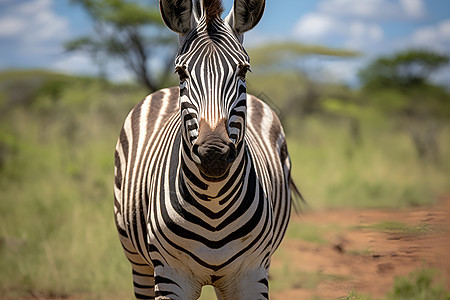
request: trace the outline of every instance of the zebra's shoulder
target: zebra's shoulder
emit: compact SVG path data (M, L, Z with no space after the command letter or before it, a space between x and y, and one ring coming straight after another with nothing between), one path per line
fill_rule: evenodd
M251 94L247 94L247 106L248 124L253 130L258 135L266 137L266 141L270 141L272 145L279 143L280 139L284 139L284 133L283 128L279 119L275 111L266 103L262 100Z
M171 88L161 89L147 96L143 100L136 104L126 117L119 136L119 144L125 145L132 144L130 139L139 139L140 136L153 136L153 133L162 129L170 118L176 118L179 114L179 102L178 104L179 91L179 87L173 87Z
M147 96L134 107L130 113L130 117L134 113L139 113L144 109L149 111L153 114L158 115L162 113L171 113L177 111L179 106L178 100L179 96L179 87L171 87L156 91L152 93Z
M179 112L179 103L178 99L179 95L179 87L172 87L159 90L148 95L141 101L136 104L129 113L125 121L125 126L128 122L133 127L139 126L139 124L142 124L141 120L144 119L148 122L152 122L154 120L163 118L164 119L174 114Z

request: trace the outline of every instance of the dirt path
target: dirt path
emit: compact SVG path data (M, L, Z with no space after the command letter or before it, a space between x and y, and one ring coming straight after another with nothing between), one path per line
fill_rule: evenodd
M307 213L294 219L293 223L306 223L321 226L327 224L337 229L327 234L325 243L320 244L301 241L290 238L285 241L282 246L288 254L293 268L319 274L333 274L339 276L339 280L323 280L313 289L303 288L300 282L297 288L275 293L271 293L272 299L310 299L314 297L329 299L334 299L347 296L351 290L374 297L382 297L391 290L396 276L405 276L421 266L440 269L445 279L446 288L450 289L450 196L443 198L435 207L411 209L403 211L357 210L331 211ZM281 262L276 256L271 266L276 268ZM407 225L399 231L399 224Z

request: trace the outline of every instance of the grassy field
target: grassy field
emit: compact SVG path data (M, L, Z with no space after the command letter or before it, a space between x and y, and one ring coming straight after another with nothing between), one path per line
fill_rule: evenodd
M43 297L62 297L73 295L86 299L132 299L131 272L118 240L113 219L113 157L116 140L124 118L133 105L146 96L144 90L131 86L113 86L97 81L77 80L61 88L49 85L46 90L31 91L27 97L35 97L20 106L12 106L5 89L0 98L0 294L12 299L26 296ZM294 117L287 122L288 144L293 164L293 176L309 204L303 209L318 210L342 207L369 208L381 207L394 208L431 204L438 196L450 191L450 129L446 124L440 133L441 158L438 163L419 160L410 140L406 134L387 121L362 123L362 140L354 141L345 122L316 117L300 119ZM321 237L315 231L323 232L331 228L316 228L306 226L302 228L291 228L287 237L300 237L304 240L321 243ZM294 276L310 278L312 286L318 280L338 280L339 278L317 278L298 271ZM274 289L283 289L285 284L279 275L271 283Z
M127 261L123 259L114 224L112 204L113 156L116 139L121 123L115 123L117 112L123 119L134 101L144 97L138 93L128 92L124 98L113 91L104 92L102 85L80 83L66 89L56 100L49 96L45 95L26 109L21 108L11 111L8 117L13 123L2 122L1 133L9 148L0 177L1 200L0 205L0 294L19 297L24 295L61 296L76 294L89 294L91 299L110 299L111 295L118 295L117 299L125 299L131 295L130 272Z
M301 129L288 135L288 145L293 165L293 176L312 209L320 209L342 207L373 208L399 208L429 204L439 196L449 190L450 184L448 177L450 166L448 158L450 153L450 128L446 128L441 132L442 159L437 163L418 159L411 141L407 134L383 124L378 127L363 127L362 140L354 141L346 128L337 124L327 124L317 119L308 119L300 122Z

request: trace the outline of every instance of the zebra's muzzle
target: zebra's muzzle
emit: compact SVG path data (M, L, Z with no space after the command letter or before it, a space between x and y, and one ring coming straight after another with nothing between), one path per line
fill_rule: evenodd
M206 121L202 120L201 119L199 129L199 136L192 148L192 153L198 157L200 162L196 164L201 173L207 177L217 179L223 178L227 173L236 158L236 148L234 144L228 136L224 120L219 122L219 124L213 130Z

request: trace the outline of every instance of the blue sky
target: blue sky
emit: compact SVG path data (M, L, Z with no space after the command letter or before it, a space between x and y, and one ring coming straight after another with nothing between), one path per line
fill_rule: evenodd
M287 40L310 44L318 44L361 51L364 55L357 59L308 58L315 67L318 73L326 73L328 78L346 83L355 83L357 71L375 57L411 47L433 49L450 55L450 0L444 0L285 0L281 1L267 0L265 15L258 26L246 35L245 42L247 48L266 42ZM86 74L97 74L97 69L88 55L80 53L66 54L62 46L63 42L80 35L89 34L92 30L92 22L79 6L71 4L69 0L0 0L0 69L13 68L47 68L69 73ZM117 80L128 80L131 75L120 63L111 63L108 69L110 76ZM447 67L434 76L436 81L450 86L450 67ZM224 5L227 11L232 7L232 0L225 0Z

